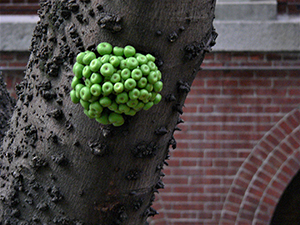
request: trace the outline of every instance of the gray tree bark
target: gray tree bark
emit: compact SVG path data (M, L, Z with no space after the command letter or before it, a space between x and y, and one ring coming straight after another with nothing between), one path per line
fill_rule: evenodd
M164 186L161 180L163 166L168 158L169 146L176 148L176 142L173 136L177 124L182 122L180 116L185 99L206 52L214 43L216 36L213 26L215 0L180 0L176 1L134 0L50 0L41 2L40 19L36 27L32 41L32 51L24 80L18 89L18 102L12 118L11 126L1 148L0 209L0 217L3 224L129 224L133 225L144 224L149 216L154 216L157 212L151 208L155 192ZM80 105L73 104L69 99L70 84L73 76L72 67L76 54L85 50L94 50L98 43L107 41L116 46L132 45L140 52L154 54L157 59L156 63L162 72L164 87L162 92L163 100L156 106L147 111L142 111L130 118L126 118L125 124L119 127L105 126L87 118Z
M15 100L11 97L6 89L6 85L4 82L1 72L0 73L0 145L1 147L2 140L8 128L9 123L8 123L10 118L12 114L15 103Z

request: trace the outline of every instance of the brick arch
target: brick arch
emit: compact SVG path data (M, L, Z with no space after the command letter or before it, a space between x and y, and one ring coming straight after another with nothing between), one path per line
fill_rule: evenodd
M294 109L283 118L259 141L250 154L245 160L234 179L223 206L221 217L220 224L241 224L245 225L250 224L266 224L271 221L273 213L282 193L294 176L300 169L300 109Z

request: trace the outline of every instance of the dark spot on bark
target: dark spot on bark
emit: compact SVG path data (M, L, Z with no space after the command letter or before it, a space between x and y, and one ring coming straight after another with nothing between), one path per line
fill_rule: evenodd
M62 18L66 20L70 18L71 16L71 12L67 10L62 10L61 13Z
M181 104L180 103L176 103L173 107L173 109L177 111L178 113L182 115L183 114L183 110Z
M93 9L90 9L89 11L89 15L92 17L96 16L95 15L95 13Z
M47 116L51 117L57 120L62 119L63 117L63 111L60 109L55 109L47 113Z
M157 30L156 33L157 36L161 36L162 35L162 31L161 30Z
M175 125L175 129L173 130L178 131L182 131L182 129L176 126Z
M54 162L60 166L67 166L69 163L68 159L66 158L64 154L59 154L61 155L51 156L51 158L53 161Z
M56 186L55 186L48 188L48 190L47 191L50 197L51 197L51 201L55 203L56 203L62 200L63 198L63 197L59 190Z
M129 180L135 180L139 179L141 175L141 171L139 170L133 169L135 170L130 170L125 176L126 179Z
M175 101L177 100L174 94L170 94L166 96L166 101L170 102Z
M26 198L25 201L27 204L32 205L33 205L33 200L28 198Z
M65 126L68 131L70 131L74 128L73 127L72 123L68 120L67 122L66 120Z
M83 24L84 20L83 22L83 15L82 14L78 14L77 16L76 14L76 18L79 22L79 23Z
M31 160L31 166L34 168L39 168L44 167L48 165L47 161L43 158L36 156L34 156Z
M53 223L54 223L62 225L69 225L70 223L70 219L68 217L64 216L57 216L53 219Z
M40 211L47 211L49 208L48 204L46 202L42 202L38 204L36 208Z
M176 149L177 145L177 143L173 135L172 136L170 140L169 140L168 144L172 146L173 149Z
M176 41L178 38L178 34L174 31L172 32L168 35L168 41L172 43Z
M42 92L41 90L41 95L45 100L49 101L55 98L56 98L56 94L55 91L51 90L43 90Z
M147 208L144 212L144 216L151 217L149 216L154 216L158 214L159 214L156 210L151 207Z
M179 29L180 32L185 31L185 27L184 26L180 26Z
M133 207L135 211L139 210L143 204L144 203L144 199L142 198L141 198L137 200L133 203Z
M56 102L58 105L62 105L63 103L63 99L62 98L58 98L57 100L56 98Z
M143 158L152 157L156 155L157 147L155 143L153 142L152 142L148 144L143 142L139 144L134 148L131 151L134 156L138 158Z
M177 124L184 123L184 120L180 117L178 117L177 122Z
M180 92L184 92L186 93L190 92L190 85L186 82L179 80L177 84L178 88L178 89Z
M73 145L77 147L80 146L80 142L77 140L75 140L73 144Z
M98 21L98 25L103 29L106 29L114 33L117 32L121 31L122 28L121 23L121 17L112 14L104 13L105 12L101 13L100 18Z
M165 186L161 179L156 183L155 188L158 189L164 189L164 185Z
M160 135L164 135L168 133L168 129L167 131L166 127L162 127L158 128L156 131L155 129L155 134Z
M16 218L19 218L21 215L21 213L19 209L13 209L11 213L11 217L12 216Z
M36 127L33 125L28 125L24 128L25 130L25 140L24 140L27 144L32 146L35 147L35 144L38 139L38 136Z
M96 5L96 7L99 12L103 12L104 10L103 6L101 4L97 4L99 5Z
M76 2L75 0L70 0L72 1L68 1L67 5L68 9L72 11L74 13L78 12L79 8L79 6Z
M184 47L184 58L187 60L191 60L195 58L200 54L202 49L203 49L204 45L201 44L197 42L192 42L194 43L189 44Z
M57 180L57 177L53 174L52 173L49 175L52 180L55 181Z
M79 190L79 196L81 196L81 198L84 194L84 190Z
M51 141L56 144L59 143L60 139L61 140L57 135L52 132L54 131L51 131L49 136L48 136L47 140Z
M103 144L99 141L91 141L88 145L92 153L93 154L97 156L105 156L103 155L107 154L107 145Z

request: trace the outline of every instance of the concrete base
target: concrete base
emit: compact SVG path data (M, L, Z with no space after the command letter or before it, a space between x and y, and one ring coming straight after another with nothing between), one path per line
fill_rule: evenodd
M257 51L261 52L268 51L300 51L300 17L293 18L280 18L276 20L268 21L224 21L216 20L214 23L216 30L219 35L217 39L217 44L213 48L214 51Z
M276 19L277 11L277 2L273 0L271 1L266 0L264 1L232 1L232 0L228 2L223 0L219 1L218 0L215 11L216 19L219 20L272 20Z

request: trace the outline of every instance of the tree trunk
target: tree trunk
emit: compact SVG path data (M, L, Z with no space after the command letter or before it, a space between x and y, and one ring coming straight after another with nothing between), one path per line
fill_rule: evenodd
M3 142L1 153L1 194L0 215L3 224L133 224L145 224L148 217L157 214L151 207L155 192L164 185L161 180L163 166L168 157L169 145L176 149L176 142L173 136L177 124L182 122L179 116L182 112L184 101L205 54L214 43L216 36L212 25L215 1L201 0L156 1L150 0L91 0L50 0L41 2L40 19L35 29L32 44L32 50L25 78L18 90L18 102L13 115L10 129ZM116 46L133 45L138 52L151 53L157 57L156 63L163 74L164 88L162 92L163 100L148 111L141 111L131 118L126 118L125 124L119 127L105 126L87 118L80 105L76 105L71 102L69 96L72 68L76 54L85 50L94 50L98 43L107 41Z
M2 140L6 131L7 131L8 127L8 122L12 114L14 105L15 105L15 100L12 98L10 96L6 89L6 86L3 80L3 78L1 72L0 73L0 148L1 146Z

